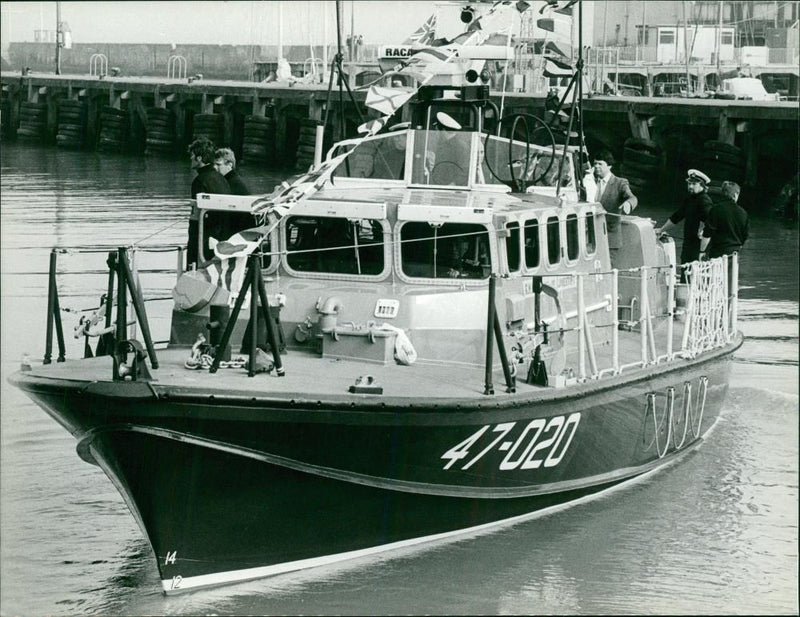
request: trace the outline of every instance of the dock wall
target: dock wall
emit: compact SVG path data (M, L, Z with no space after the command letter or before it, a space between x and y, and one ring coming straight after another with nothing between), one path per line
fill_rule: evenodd
M307 169L312 159L314 126L324 118L328 85L263 83L185 78L68 75L4 72L0 76L2 84L2 139L21 139L66 148L120 152L150 156L185 155L186 145L199 136L208 136L219 146L229 146L247 168L274 167L297 171ZM688 167L701 168L716 181L733 180L744 186L742 201L752 200L753 207L768 207L773 197L798 171L798 111L796 102L768 102L604 96L592 96L584 101L584 127L589 154L608 148L618 160L614 172L630 180L635 190L680 189ZM544 115L544 97L529 94L492 92L492 97L505 115L520 112ZM346 102L343 127L338 113L331 113L326 134L326 147L341 137L352 137L361 121L355 106ZM650 152L645 158L632 153L631 138ZM356 90L355 97L362 115L365 92Z

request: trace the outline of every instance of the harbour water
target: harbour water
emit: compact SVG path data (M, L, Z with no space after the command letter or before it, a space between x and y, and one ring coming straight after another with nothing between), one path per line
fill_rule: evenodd
M798 614L798 233L767 214L751 220L751 237L742 256L740 326L747 339L735 355L729 397L721 420L705 445L672 466L624 488L548 516L481 535L248 583L171 597L162 596L153 555L119 494L99 468L84 463L76 454L74 438L6 381L25 353L40 361L44 351L48 256L51 247L185 244L191 174L187 160L102 155L4 143L0 152L1 259L0 416L0 615L152 614ZM83 341L71 337L82 310L95 308L106 284L104 254L76 251L59 256L59 291L68 357L82 356ZM153 301L147 304L155 340L167 339L170 296L174 273L149 273L143 257L141 275ZM640 196L639 214L663 221L671 210L670 199ZM282 178L278 173L262 174L243 166L241 172L254 192L268 192Z

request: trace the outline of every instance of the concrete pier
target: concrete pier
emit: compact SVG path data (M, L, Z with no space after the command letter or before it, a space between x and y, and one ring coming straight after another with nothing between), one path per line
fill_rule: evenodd
M205 134L221 146L229 146L247 166L273 166L297 169L309 166L307 128L324 119L328 84L286 84L189 78L125 77L102 75L58 75L43 73L3 72L0 76L2 87L2 139L26 139L64 147L122 151L145 154L183 154L191 139ZM584 99L584 128L590 153L607 147L623 166L644 182L676 183L682 180L688 167L711 165L712 158L727 177L759 192L761 202L788 181L797 170L798 110L796 102L602 96L595 95ZM342 135L351 137L362 120L359 114L375 116L364 107L365 91L355 91L358 110L345 95L344 128L338 112L330 114L325 146ZM505 115L517 112L543 114L545 97L530 94L493 92L492 97ZM631 138L651 149L658 165L645 170L627 157ZM334 85L333 100L338 110L338 88Z

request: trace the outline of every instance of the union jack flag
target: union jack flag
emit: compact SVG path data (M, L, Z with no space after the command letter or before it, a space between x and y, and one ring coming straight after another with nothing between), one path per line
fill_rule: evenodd
M436 14L434 13L414 32L404 41L403 45L429 45L435 37L436 18Z

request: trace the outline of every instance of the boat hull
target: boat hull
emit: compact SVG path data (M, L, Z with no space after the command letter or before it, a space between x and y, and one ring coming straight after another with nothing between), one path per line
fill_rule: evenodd
M730 348L705 361L694 361L685 366L582 387L545 390L547 397L505 395L467 401L415 401L401 409L369 397L356 403L233 399L217 394L168 392L156 384L56 384L23 375L16 382L79 439L78 453L87 461L100 464L122 494L151 543L166 593L280 573L479 529L589 496L661 467L695 447L717 419L727 393Z

